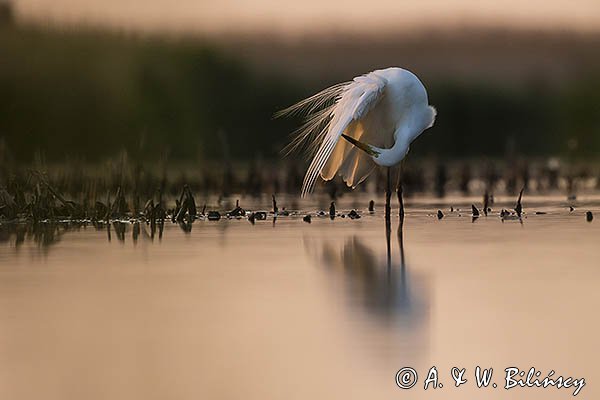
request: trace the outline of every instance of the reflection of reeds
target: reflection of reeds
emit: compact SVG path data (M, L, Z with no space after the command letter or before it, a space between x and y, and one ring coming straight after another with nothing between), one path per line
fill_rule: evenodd
M97 223L91 224L87 222L75 221L63 222L65 221L49 221L43 223L28 221L17 224L0 224L0 243L7 242L14 242L15 249L19 249L26 241L31 242L42 248L49 247L59 242L65 233L73 231L77 231L90 225L99 231L105 229L105 223Z

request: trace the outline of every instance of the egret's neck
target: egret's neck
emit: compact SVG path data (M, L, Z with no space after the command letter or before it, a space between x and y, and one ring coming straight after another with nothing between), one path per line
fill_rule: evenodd
M394 166L400 163L405 157L409 150L409 143L403 139L401 135L397 135L397 139L392 147L388 149L376 148L375 150L380 153L377 157L373 157L374 162L381 166L390 167Z

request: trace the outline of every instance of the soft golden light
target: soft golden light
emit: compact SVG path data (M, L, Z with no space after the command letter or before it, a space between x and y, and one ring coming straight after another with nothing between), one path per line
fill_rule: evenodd
M338 0L328 1L312 0L283 2L278 0L231 0L207 1L183 0L175 2L167 0L22 0L16 4L18 13L23 19L45 20L60 24L80 23L109 24L117 27L150 30L189 31L215 33L237 31L278 31L288 33L304 33L316 30L374 32L423 28L435 28L473 26L502 26L535 29L564 29L580 31L597 30L600 25L600 2L592 0L557 0L553 1L535 0L528 1L508 0L500 2L488 0L482 1L456 0L447 1L425 0L417 2L403 0L376 0L367 2L360 0Z

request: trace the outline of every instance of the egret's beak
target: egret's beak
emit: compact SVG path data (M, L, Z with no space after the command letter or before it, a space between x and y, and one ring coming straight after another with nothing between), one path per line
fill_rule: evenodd
M364 151L369 155L376 158L378 157L380 153L374 150L373 146L363 143L347 135L343 134L341 136L349 142L358 148Z

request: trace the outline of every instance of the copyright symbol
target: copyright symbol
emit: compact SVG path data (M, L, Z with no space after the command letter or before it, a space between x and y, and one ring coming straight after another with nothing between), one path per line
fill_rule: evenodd
M397 372L395 378L396 383L399 388L404 389L409 389L413 387L417 382L418 378L418 374L413 368L409 367L404 367Z

